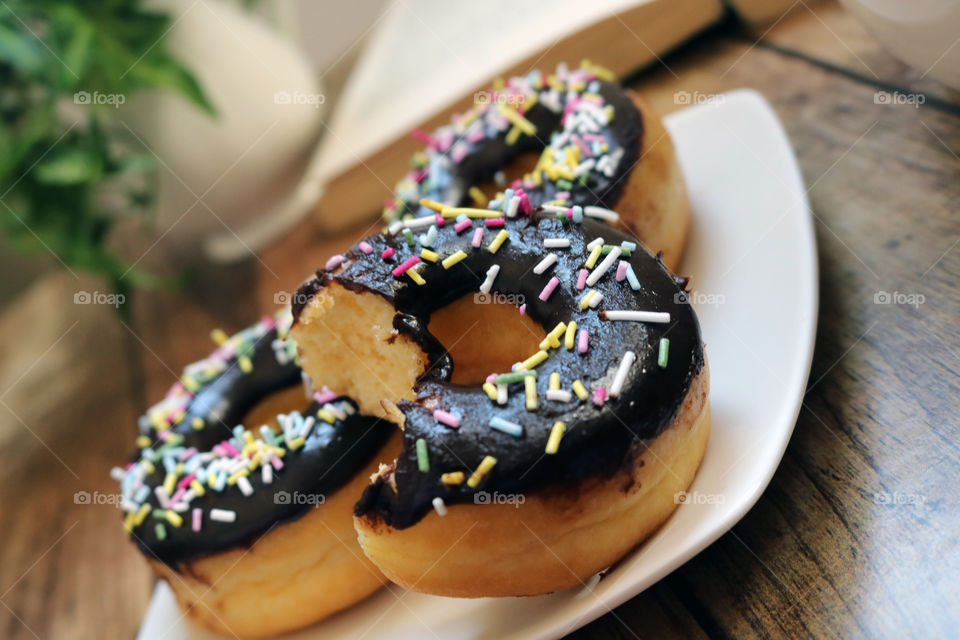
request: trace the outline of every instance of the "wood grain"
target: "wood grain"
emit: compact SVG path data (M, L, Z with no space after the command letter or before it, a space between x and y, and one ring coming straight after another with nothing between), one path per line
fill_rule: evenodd
M956 94L913 73L887 55L838 9L829 4L791 14L760 40L729 25L689 45L633 82L661 111L674 111L676 91L715 93L746 85L760 90L774 105L796 150L810 195L820 252L821 305L815 357L803 409L783 463L757 505L728 534L664 580L571 636L575 638L952 637L960 624L960 515L956 478L960 475L960 382L960 296L960 220L960 120L954 107ZM231 268L199 266L186 290L142 295L129 328L119 324L108 309L71 305L72 291L96 286L67 276L44 282L0 317L0 441L13 453L0 468L0 635L7 638L133 637L149 597L152 579L137 552L124 541L113 506L74 504L75 491L112 491L107 469L124 460L139 410L162 394L180 368L208 352L210 328L240 329L274 306L275 296L294 289L313 266L375 228L375 224L328 238L307 223L255 259ZM925 92L941 101L919 107L875 104L878 86ZM874 304L881 291L924 295L922 305Z

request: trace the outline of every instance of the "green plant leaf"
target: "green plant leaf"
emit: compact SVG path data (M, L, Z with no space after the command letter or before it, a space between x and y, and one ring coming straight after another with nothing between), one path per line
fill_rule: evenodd
M155 88L166 89L178 92L211 116L215 116L217 112L193 75L175 60L165 55L147 56L132 67L129 75L142 84Z
M36 73L44 64L43 55L40 44L33 35L24 29L19 31L7 24L0 22L0 62L4 62L21 71L28 74ZM10 10L0 8L3 13Z
M65 185L91 182L99 178L102 173L102 161L101 157L87 149L79 148L72 148L57 154L52 158L43 160L36 166L35 174L38 181L50 185Z

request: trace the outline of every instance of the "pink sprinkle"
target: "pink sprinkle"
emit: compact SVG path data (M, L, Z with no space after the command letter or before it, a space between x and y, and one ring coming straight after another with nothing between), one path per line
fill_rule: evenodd
M468 218L456 223L454 226L455 232L459 233L472 226L472 221Z
M324 385L321 392L314 392L314 400L319 404L324 404L333 400L339 395L332 391L328 387Z
M382 259L385 260L389 259L393 257L396 251L392 248L386 248L382 253Z
M605 402L607 390L603 387L598 387L600 388L595 389L593 395L593 400L594 404L598 406L602 406Z
M468 153L469 152L467 146L459 143L453 147L454 148L451 154L451 158L455 164L459 164Z
M521 304L519 308L520 315L526 315L526 304L524 303L525 304Z
M270 458L270 462L274 468L278 471L282 469L284 465L281 459L277 456L273 456Z
M199 508L194 508L192 511L192 529L194 532L198 532L201 530L202 516L202 510Z
M542 301L546 302L550 297L559 284L559 279L555 276L550 279L541 292L538 297Z
M628 266L627 262L623 260L620 260L617 267L616 276L616 281L620 282L625 279Z
M562 200L569 200L570 198L570 192L568 191L564 191L562 192L558 192L554 195L555 199Z
M439 422L453 428L458 428L461 423L460 419L456 416L450 413L440 409L435 409L432 416Z
M418 256L412 256L406 260L392 270L392 274L396 277L401 277L409 269L418 263L419 263L420 259Z
M191 457L197 453L197 449L194 447L190 447L182 452L178 457L178 461L184 462Z
M196 478L196 473L192 473L180 480L176 486L180 489L184 489L189 486L192 481Z
M358 246L363 253L368 255L372 253L373 249L371 245L365 241L361 241Z
M169 504L177 504L182 496L186 493L185 489L180 488L176 490L173 496L169 499Z
M581 150L584 155L588 158L592 157L589 147L576 135L572 135L571 138L578 146Z
M443 227L445 224L445 220L441 214L436 212L435 216L435 220L438 227Z
M480 140L485 136L485 131L481 128L472 131L466 136L466 140L470 143L474 143Z
M222 442L221 441L220 445L229 455L233 456L237 456L240 452L231 444L226 440Z
M582 354L587 352L588 346L588 331L583 329L579 331L578 338L578 352Z
M216 456L221 457L226 457L226 452L221 445L218 444L213 446L212 450Z
M415 129L410 133L411 137L424 143L428 145L434 145L435 141L434 138L425 132L419 129Z
M389 198L384 200L384 208L390 209L394 209L396 205L395 201L393 199Z
M577 281L576 286L577 290L583 290L586 284L586 280L588 276L588 271L582 268L579 272Z
M478 227L475 231L472 240L471 244L474 248L478 248L481 246L483 235L483 227Z
M525 192L521 196L519 207L520 211L525 215L530 215L533 209L528 196Z
M331 270L336 268L342 264L344 260L344 255L335 255L328 259L325 265L326 270Z
M505 224L505 218L489 218L485 220L485 223L488 228L493 227L503 227Z
M510 188L513 189L517 189L522 186L522 182L520 179L516 179L511 183Z

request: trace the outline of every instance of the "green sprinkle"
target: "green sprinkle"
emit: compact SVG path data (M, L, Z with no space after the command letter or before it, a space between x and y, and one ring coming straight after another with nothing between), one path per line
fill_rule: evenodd
M520 381L529 376L537 377L536 370L530 370L528 371L512 372L498 375L495 379L495 384L507 384Z
M563 179L559 179L556 183L558 188L565 190L572 189L573 185L570 181Z
M156 538L160 541L165 540L167 534L165 526L158 522L155 526L155 532Z
M426 441L422 438L418 438L416 441L416 450L419 470L424 473L429 472L430 468L427 445Z
M666 368L668 360L670 339L666 338L661 338L659 343L658 366L661 368Z
M412 232L409 228L403 228L403 234L406 241L409 246L413 247L416 242L414 236Z
M631 248L624 247L621 245L610 245L604 244L601 249L601 253L604 255L608 254L615 246L621 249L621 254L623 257L627 257L631 256L632 252Z

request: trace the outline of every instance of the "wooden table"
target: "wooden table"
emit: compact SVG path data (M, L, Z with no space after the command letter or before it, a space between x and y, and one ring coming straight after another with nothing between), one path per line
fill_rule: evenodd
M676 90L709 94L747 85L764 92L784 122L808 184L820 251L821 305L815 357L802 412L784 461L757 505L727 535L657 585L571 636L575 638L682 637L900 637L956 637L960 623L959 490L960 304L960 220L960 108L957 94L894 61L833 4L811 10L802 5L760 37L726 23L632 80L662 111L673 111ZM110 494L109 467L125 459L137 413L163 392L183 366L209 351L208 330L215 326L237 331L273 305L275 293L293 288L321 258L352 243L363 229L335 238L323 237L308 223L257 258L235 267L200 267L186 291L143 294L130 321L119 322L110 308L70 304L76 290L96 290L98 282L62 273L45 279L0 315L0 442L5 453L0 471L0 633L4 638L130 637L135 633L152 589L152 575L125 539L110 505L78 504L75 492ZM926 96L923 106L877 104L877 89ZM924 296L922 305L874 304L879 290Z

